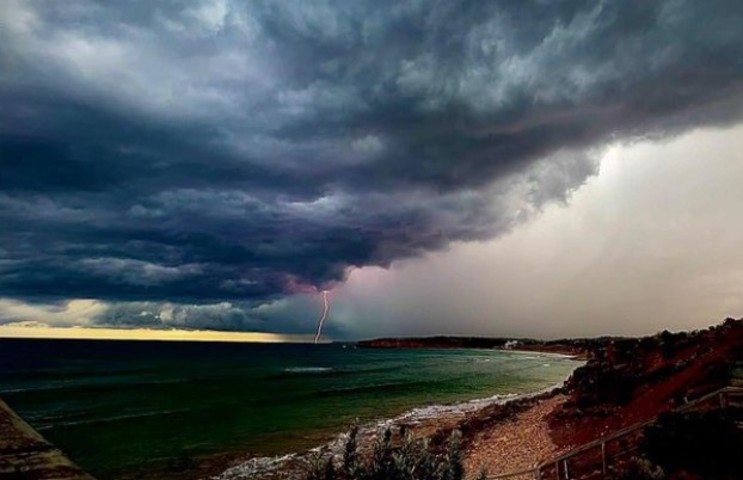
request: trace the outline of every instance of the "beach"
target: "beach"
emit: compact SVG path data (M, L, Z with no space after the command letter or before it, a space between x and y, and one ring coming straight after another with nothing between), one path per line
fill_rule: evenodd
M0 397L40 433L96 477L104 479L193 479L215 477L232 467L249 462L262 465L293 452L305 452L333 440L356 422L381 428L394 422L416 426L422 432L448 429L488 406L560 384L580 362L563 357L485 349L365 349L343 344L314 345L46 340L0 340L0 377Z
M730 320L721 325L702 331L673 334L666 332L650 337L561 340L559 350L552 344L549 353L535 353L536 345L522 352L506 352L456 349L359 352L365 361L378 354L388 363L391 359L450 365L457 358L456 372L468 372L478 379L483 367L498 359L507 363L499 365L501 376L505 365L517 366L522 376L562 361L565 368L560 381L536 390L522 383L522 393L500 393L479 399L437 403L415 401L420 405L389 417L374 415L369 420L360 420L358 442L361 455L369 454L374 444L386 430L392 431L393 444L400 444L403 435L427 439L434 450L442 451L453 432L458 431L461 436L467 478L475 478L484 470L491 476L522 471L527 472L511 478L532 478L534 467L585 443L601 438L626 427L651 420L661 413L680 408L688 402L730 385L740 385L743 336L743 322ZM305 448L290 449L285 441L278 455L261 455L241 446L200 456L184 457L176 463L148 463L137 469L128 468L113 475L92 472L94 477L123 479L299 480L304 478L308 461L315 456L340 460L347 436L342 432L354 422L350 419L334 424L333 429L298 435ZM41 445L44 455L32 455L32 462L83 466L86 471L89 464L69 461L63 444L52 445L7 407L5 417L9 424L18 425L19 441ZM119 410L116 417L106 417L97 422L87 422L85 432L106 432L122 439L121 431L113 429L120 421L137 429L136 444L148 449L147 434L136 416L123 417ZM6 393L16 401L26 395L58 398L71 386L64 382L65 387L53 386L38 368L33 375L43 381L43 386L6 389ZM338 372L329 367L294 366L282 375L299 376L303 384L318 375L337 386ZM79 384L73 391L76 397L88 390L121 393L122 385L110 388L85 384L84 391ZM373 395L360 398L366 406L376 394L397 392L373 382L367 390ZM70 421L75 416L58 412L56 418L67 418L60 426L81 424ZM6 452L3 461L7 466L18 460ZM202 419L193 424L202 429L211 426ZM571 354L580 356L581 362L571 361ZM140 391L145 385L138 381L134 387ZM232 360L237 350L230 350L228 357ZM127 375L131 374L132 363L127 363ZM149 462L152 450L143 453ZM326 348L325 353L337 355L334 350ZM85 381L90 382L90 372L86 372ZM6 371L5 379L15 378ZM102 424L104 429L89 429Z
M730 319L722 324L705 330L672 334L668 332L641 338L611 338L571 340L563 342L567 347L585 358L585 364L572 372L564 383L531 394L496 397L452 405L417 409L389 420L363 426L360 435L360 451L368 453L375 439L388 428L394 432L393 441L401 442L399 432L403 430L418 438L427 437L433 446L442 446L455 430L461 432L467 478L475 479L483 469L491 476L527 471L511 478L533 478L535 467L589 442L604 438L623 429L653 421L659 414L676 410L691 402L730 386L742 384L743 370L740 366L743 359L743 321ZM341 434L336 440L305 453L275 458L254 459L231 468L213 478L220 480L302 480L307 458L318 453L339 459L345 439ZM618 467L629 458L609 449L612 459ZM586 458L582 468L602 468L594 459ZM720 407L720 400L712 396L711 408Z
M510 418L484 429L474 432L467 449L465 466L473 479L480 470L484 470L493 475L529 469L552 457L563 453L567 449L558 447L550 437L549 416L566 401L567 397L561 394L557 394L539 400L526 409L515 414Z
M465 453L465 466L469 478L475 478L484 468L490 476L534 467L542 461L567 450L565 446L559 447L550 440L549 416L566 401L567 396L562 393L564 382L549 387L529 394L497 396L448 405L439 405L417 408L396 417L371 423L361 426L358 437L361 453L370 453L374 442L389 428L393 433L393 441L401 442L400 432L405 432L416 438L426 438L434 445L443 446L453 432L458 431L462 433ZM282 456L252 458L239 463L210 478L218 480L302 480L307 465L315 455L341 457L346 438L346 434L340 434L332 441L307 451ZM556 357L555 353L547 353L543 358Z

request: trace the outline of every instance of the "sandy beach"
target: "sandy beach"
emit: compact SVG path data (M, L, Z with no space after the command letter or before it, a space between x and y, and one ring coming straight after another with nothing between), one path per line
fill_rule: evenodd
M492 475L501 474L533 468L542 461L564 452L566 448L560 448L551 440L548 416L568 399L565 395L558 394L536 401L533 405L509 418L481 430L474 432L466 450L466 459L465 463L469 477L474 478L482 468Z
M374 441L386 429L392 429L394 439L400 442L400 431L405 431L417 438L428 438L433 445L443 446L454 430L461 431L465 456L465 463L468 478L475 478L483 468L491 475L506 473L533 467L542 461L569 448L560 448L551 441L548 417L567 400L567 396L561 393L562 384L529 394L481 399L454 405L442 405L415 409L397 417L362 426L359 433L360 452L369 452ZM253 458L233 466L221 473L210 478L220 480L302 480L303 469L310 457L318 452L325 456L332 455L339 459L345 440L345 434L340 434L336 439L324 445L306 452L271 458Z
M434 451L442 451L454 430L461 433L465 469L469 479L474 479L484 470L491 476L528 470L575 447L629 426L655 418L660 413L678 408L688 401L731 384L735 367L739 363L743 330L741 321L728 320L722 325L694 333L664 334L638 339L573 340L575 347L592 348L583 367L578 366L560 383L536 392L519 395L503 395L457 403L433 405L413 409L397 416L360 425L357 439L362 456L370 453L375 441L386 430L391 430L393 446L399 445L404 434L428 439ZM251 456L246 452L227 452L197 460L177 471L149 471L148 479L273 480L300 480L304 478L308 461L316 455L340 461L347 435L339 432L332 440L317 439L318 447L281 456ZM22 420L6 407L0 409L0 427L19 433L2 444L5 456L0 463L0 471L12 471L23 462L25 469L32 463L44 469L65 469L71 478L89 478ZM36 453L29 457L24 452L30 448ZM616 382L622 382L622 391L615 388ZM530 473L514 478L530 478Z
M461 404L418 409L395 418L362 427L359 442L362 451L368 449L374 437L389 427L398 438L401 428L418 438L426 436L434 447L443 445L455 429L461 432L468 478L476 478L484 468L490 476L531 469L544 461L622 428L655 418L660 413L674 409L684 402L684 395L695 398L728 385L731 359L739 359L743 330L741 322L728 319L724 324L701 331L671 335L665 333L639 339L571 340L573 352L562 350L561 354L581 353L587 363L573 371L563 384L534 394L486 399ZM231 469L216 477L220 480L257 479L300 480L303 474L298 469L306 453L278 459L255 459ZM341 434L337 439L316 450L326 455L340 455L345 437ZM619 381L622 389L615 388Z

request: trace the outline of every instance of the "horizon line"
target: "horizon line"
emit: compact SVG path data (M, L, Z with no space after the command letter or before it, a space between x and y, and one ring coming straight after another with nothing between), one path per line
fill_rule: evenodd
M312 343L312 335L278 333L274 332L237 332L213 330L157 329L143 328L121 328L76 326L66 327L38 326L26 326L8 324L0 326L0 339L102 340L125 341L164 341L197 342L250 343Z

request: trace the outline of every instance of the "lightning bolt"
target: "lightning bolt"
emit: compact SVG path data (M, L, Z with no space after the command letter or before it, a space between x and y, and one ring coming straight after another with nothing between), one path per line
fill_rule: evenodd
M322 291L323 306L323 310L321 315L318 321L317 331L314 338L314 344L318 344L317 343L322 332L322 328L325 321L328 315L330 307L328 297L328 290Z

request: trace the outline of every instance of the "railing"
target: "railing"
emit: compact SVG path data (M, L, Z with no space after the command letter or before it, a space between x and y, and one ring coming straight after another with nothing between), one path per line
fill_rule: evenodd
M490 480L513 479L520 478L525 479L530 478L540 480L554 479L559 480L576 478L570 475L572 471L590 472L583 474L580 478L584 480L605 478L610 468L609 460L615 460L636 450L637 441L645 427L656 422L656 418L632 425L619 430L610 435L601 438L578 447L564 454L544 462L535 467L518 471L486 477ZM680 412L702 407L705 403L711 403L711 407L715 409L737 404L743 404L743 388L733 387L725 387L682 405L671 411Z

